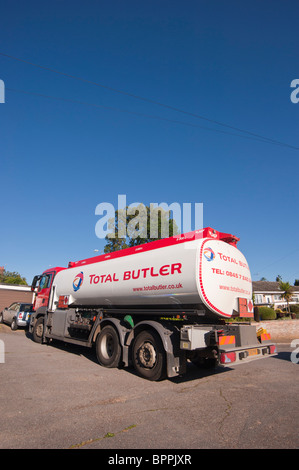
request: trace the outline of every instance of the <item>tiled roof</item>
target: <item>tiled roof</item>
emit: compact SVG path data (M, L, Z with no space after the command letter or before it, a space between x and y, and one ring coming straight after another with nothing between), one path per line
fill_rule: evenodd
M252 284L254 293L255 292L275 292L279 291L280 293L279 282L261 281L253 281ZM298 292L299 294L299 286L292 286L293 293L294 292Z

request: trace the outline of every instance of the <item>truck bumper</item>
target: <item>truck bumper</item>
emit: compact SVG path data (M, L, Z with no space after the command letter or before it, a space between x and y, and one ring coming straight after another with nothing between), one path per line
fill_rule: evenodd
M259 343L251 346L232 348L223 348L219 349L219 366L227 366L240 364L249 362L253 360L260 359L277 355L277 348L275 344L271 343L263 344Z

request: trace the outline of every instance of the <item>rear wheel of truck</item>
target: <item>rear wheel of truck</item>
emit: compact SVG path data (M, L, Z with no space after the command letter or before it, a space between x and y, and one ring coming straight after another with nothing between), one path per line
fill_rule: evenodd
M34 325L32 334L33 336L33 340L38 343L42 343L44 327L44 317L39 317L36 321Z
M157 381L163 379L165 376L166 363L165 352L159 335L153 331L152 332L146 331L142 331L136 338L133 345L132 356L133 366L140 376L152 381Z
M96 353L98 361L102 366L110 368L115 368L120 365L121 355L121 348L118 335L115 329L111 326L107 324L101 331L97 337L96 344Z

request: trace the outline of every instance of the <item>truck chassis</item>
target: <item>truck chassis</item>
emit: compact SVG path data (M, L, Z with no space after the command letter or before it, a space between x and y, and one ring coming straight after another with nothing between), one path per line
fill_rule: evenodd
M221 320L215 324L205 323L204 312L194 309L185 310L159 309L159 315L156 309L132 309L120 308L114 309L96 308L64 308L49 312L44 306L32 314L29 329L35 342L48 343L53 339L90 348L94 347L98 361L102 366L110 368L133 366L141 377L154 381L186 374L187 362L191 361L199 367L208 368L233 365L276 354L276 347L268 336L264 338L257 338L255 326L248 324L226 323Z

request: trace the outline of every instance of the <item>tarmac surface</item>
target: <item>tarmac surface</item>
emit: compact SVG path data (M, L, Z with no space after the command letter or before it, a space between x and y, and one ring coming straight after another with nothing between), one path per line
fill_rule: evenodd
M106 449L111 459L121 455L120 450L155 449L180 449L185 453L190 449L299 449L298 425L299 421L299 352L288 344L278 344L278 355L229 368L206 372L198 369L191 363L185 376L158 382L147 381L136 375L133 369L105 369L96 362L94 351L81 347L57 342L49 345L41 345L33 342L30 335L23 330L11 331L8 325L0 325L0 342L4 349L4 362L0 363L0 449Z

